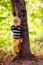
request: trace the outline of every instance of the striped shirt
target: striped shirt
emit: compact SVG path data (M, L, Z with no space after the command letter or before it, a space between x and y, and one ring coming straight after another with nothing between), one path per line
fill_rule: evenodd
M15 25L12 25L11 27L13 34L13 38L22 38L22 26L19 26L15 27Z

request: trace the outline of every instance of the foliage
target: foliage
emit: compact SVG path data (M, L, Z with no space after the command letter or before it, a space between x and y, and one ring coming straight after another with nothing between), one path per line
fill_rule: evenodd
M28 23L29 31L30 41L31 45L30 43L31 47L32 54L33 53L35 53L36 55L37 51L40 52L42 55L43 51L42 52L43 48L43 0L30 0L32 1L28 0L24 0L29 2L26 2L27 15L28 16L27 20L28 18ZM41 51L39 51L39 50L40 50Z
M0 0L0 50L6 51L5 50L7 51L11 49L8 47L12 44L11 37L12 36L11 33L11 26L12 16L11 12L12 13L10 2L10 0Z

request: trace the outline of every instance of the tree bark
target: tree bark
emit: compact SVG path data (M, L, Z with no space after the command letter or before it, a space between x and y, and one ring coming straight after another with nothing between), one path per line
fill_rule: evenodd
M22 47L22 51L21 58L26 59L28 59L31 54L30 48L29 35L28 30L27 19L27 15L26 8L24 0L11 0L12 9L13 13L12 11L14 17L15 16L19 16L20 17L22 22L21 23L22 27L23 25L23 32L22 30L23 36L23 40Z

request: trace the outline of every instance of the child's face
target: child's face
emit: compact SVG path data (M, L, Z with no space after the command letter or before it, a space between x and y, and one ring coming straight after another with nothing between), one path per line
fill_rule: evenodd
M20 26L21 25L21 21L16 21L18 22L14 22L14 23L16 26Z

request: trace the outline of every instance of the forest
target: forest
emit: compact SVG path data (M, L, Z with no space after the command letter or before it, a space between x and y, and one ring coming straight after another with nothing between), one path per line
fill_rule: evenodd
M32 1L28 0L25 0L26 4L27 15L27 19L28 29L30 31L28 31L30 43L30 47L32 54L37 55L35 56L39 56L42 55L43 57L43 0L30 0ZM7 54L11 53L12 49L12 47L11 47L13 42L12 39L12 34L11 27L13 19L12 11L11 4L10 0L0 0L0 59L4 57L5 54Z

